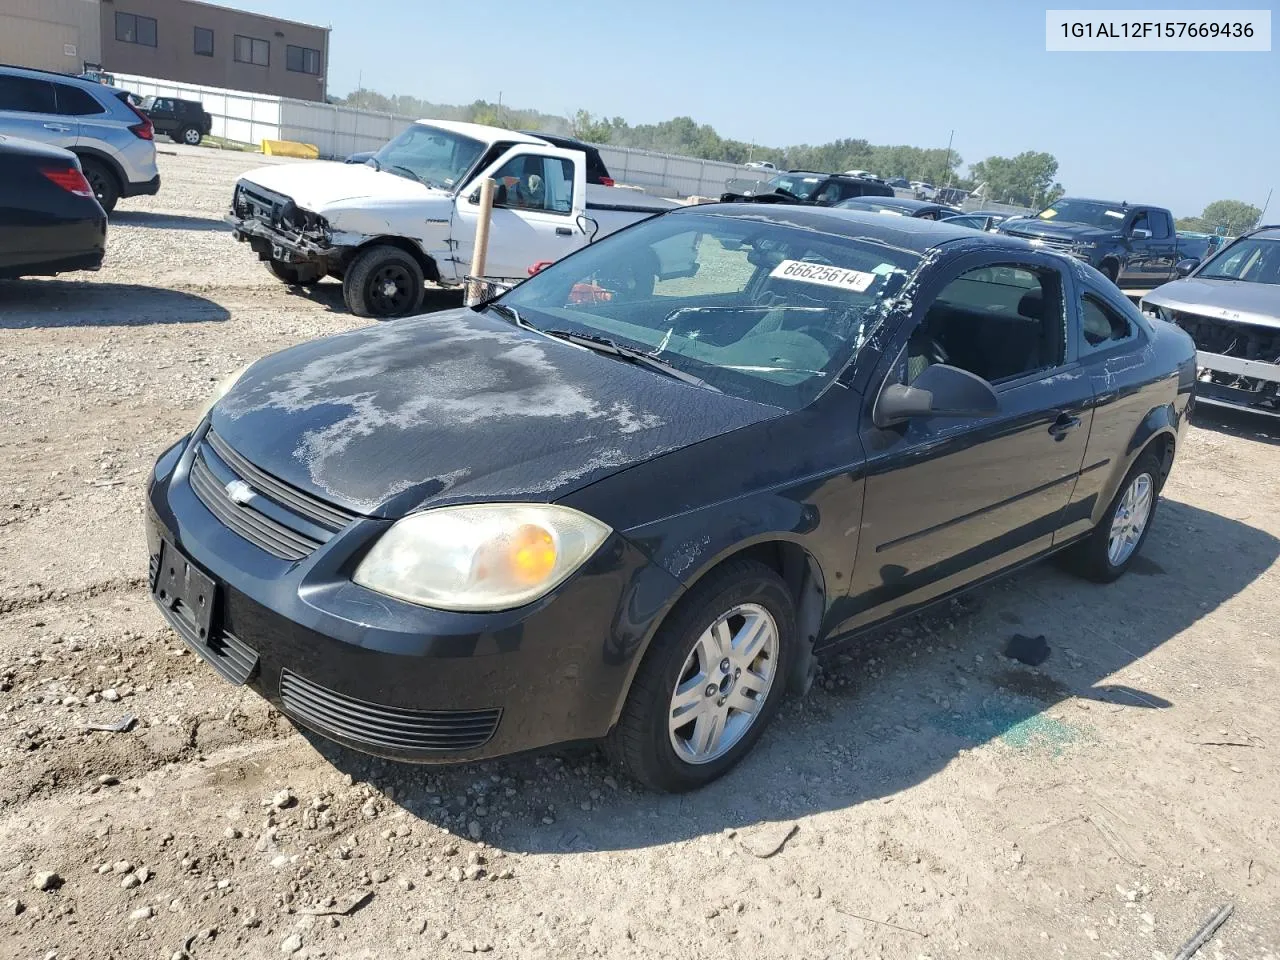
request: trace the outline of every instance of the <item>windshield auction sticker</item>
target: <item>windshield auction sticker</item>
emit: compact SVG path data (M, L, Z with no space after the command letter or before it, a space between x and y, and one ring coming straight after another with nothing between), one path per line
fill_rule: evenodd
M770 277L827 286L859 292L865 292L876 279L876 274L809 262L792 260L783 260L770 273Z
M1046 10L1046 50L1052 52L1133 52L1158 51L1271 52L1271 10L1187 10Z

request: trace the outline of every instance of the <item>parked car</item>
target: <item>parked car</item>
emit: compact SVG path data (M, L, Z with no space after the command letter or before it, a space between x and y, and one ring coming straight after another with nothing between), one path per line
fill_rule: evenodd
M98 269L104 259L107 226L107 216L95 197L76 156L68 150L33 141L0 135L0 280L29 276L51 276L65 272Z
M847 176L880 182L884 180L870 171L862 170L846 170L843 175Z
M45 143L72 151L80 160L82 169L104 211L111 212L120 198L156 194L160 187L152 121L128 102L126 93L104 84L56 73L0 65L0 134Z
M923 181L910 181L910 186L918 199L927 200L931 200L936 197L937 189L933 185Z
M766 171L776 171L776 166L772 162L766 161L749 161L743 165L750 169Z
M1034 216L1000 224L1001 232L1060 250L1097 268L1121 288L1153 288L1174 278L1176 265L1182 258L1172 215L1168 209L1147 205L1064 197Z
M1208 233L1176 230L1178 240L1179 254L1184 259L1206 260L1224 246L1228 241L1226 237Z
M693 789L722 775L752 748L789 687L804 688L815 656L878 625L1058 550L1091 579L1112 581L1130 567L1150 529L1193 394L1194 346L1179 328L1146 318L1096 271L1023 242L918 219L854 215L809 206L688 206L621 231L552 265L488 304L356 329L263 358L224 381L190 433L159 456L149 483L146 530L153 598L184 641L231 682L249 684L298 724L361 751L416 761L467 761L600 738L635 779L660 790ZM654 271L669 248L689 250L697 240L698 261L676 282Z
M978 210L942 218L947 222L956 225L994 233L998 225L1014 216L1008 213L997 211L986 211Z
M553 147L543 138L473 123L416 121L363 165L324 162L272 166L245 173L236 185L228 218L237 239L248 243L278 278L289 284L314 284L329 274L341 279L347 308L360 317L390 317L413 313L422 301L425 278L448 287L464 283L473 257L481 179L498 180L490 226L486 274L492 278L524 279L532 263L556 259L617 229L676 206L674 201L587 184L584 152Z
M791 171L773 176L756 191L742 193L729 191L721 195L721 202L783 203L824 206L832 206L844 200L864 196L893 197L893 189L880 182L846 175L804 171Z
M174 141L196 146L212 131L212 116L205 111L201 102L167 97L145 97L142 104L142 110L153 122L156 132L167 135Z
M950 187L936 188L931 199L935 202L942 204L956 207L960 207L969 197L969 191L958 188Z
M906 178L900 177L892 177L884 180L885 184L895 189L909 190L911 187L910 183Z
M836 205L839 209L850 209L868 211L892 215L933 220L940 220L958 215L962 211L935 203L909 198L900 198L895 196L886 198L880 197L855 199L844 201Z
M1172 322L1186 330L1196 344L1200 378L1197 388L1197 402L1280 416L1280 224L1270 225L1245 233L1202 265L1186 259L1176 268L1185 277L1163 285L1141 298L1141 309L1149 315Z

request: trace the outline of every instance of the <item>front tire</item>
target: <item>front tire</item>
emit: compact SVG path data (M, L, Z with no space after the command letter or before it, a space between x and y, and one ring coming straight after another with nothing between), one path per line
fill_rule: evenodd
M326 274L323 270L310 264L294 264L272 259L267 261L267 266L271 273L284 283L293 286L309 286L320 282Z
M121 191L120 185L112 171L101 162L95 159L87 157L81 157L81 163L83 174L93 190L98 201L106 213L111 213L116 207Z
M1157 507L1162 465L1156 454L1148 450L1141 454L1126 476L1108 509L1089 537L1073 548L1067 559L1076 573L1095 582L1108 583L1118 579L1134 561L1150 531Z
M349 310L358 317L387 318L411 314L417 311L423 299L425 279L422 267L413 256L397 247L381 244L364 249L355 257L344 271L343 288L344 300Z
M726 773L746 756L776 713L784 694L796 647L796 618L793 598L781 576L761 563L745 559L730 561L694 587L658 631L634 679L618 723L610 737L609 752L631 777L653 790L681 792L704 786Z

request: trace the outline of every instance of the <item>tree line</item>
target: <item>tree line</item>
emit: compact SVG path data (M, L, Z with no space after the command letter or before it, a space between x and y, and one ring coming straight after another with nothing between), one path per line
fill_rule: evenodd
M845 138L818 145L804 144L776 148L723 137L709 124L700 124L690 117L678 117L658 123L631 125L622 117L603 117L579 109L569 117L479 100L466 105L438 104L408 96L389 96L362 88L333 103L408 116L465 121L572 136L597 145L608 144L740 164L752 161L769 161L780 169L805 169L832 173L852 169L869 170L883 177L901 177L971 191L983 187L982 196L989 201L1043 209L1065 193L1057 179L1058 161L1050 152L1026 151L1012 157L991 156L971 164L963 174L964 159L954 150L903 145L876 145L864 139ZM1225 200L1209 204L1201 216L1178 219L1178 229L1213 232L1219 228L1237 233L1255 224L1262 211L1241 201Z

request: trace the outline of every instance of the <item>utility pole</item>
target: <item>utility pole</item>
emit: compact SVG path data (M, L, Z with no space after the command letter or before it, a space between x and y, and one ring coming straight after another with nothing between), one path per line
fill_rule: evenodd
M954 133L953 129L949 135L945 166L945 173L946 181L943 187L949 187L951 178L950 157Z
M1255 225L1256 226L1263 224L1266 211L1269 206L1274 187L1268 191L1269 192L1261 212Z
M497 109L498 121L501 125L503 118L503 105L502 107L503 92L499 90Z

